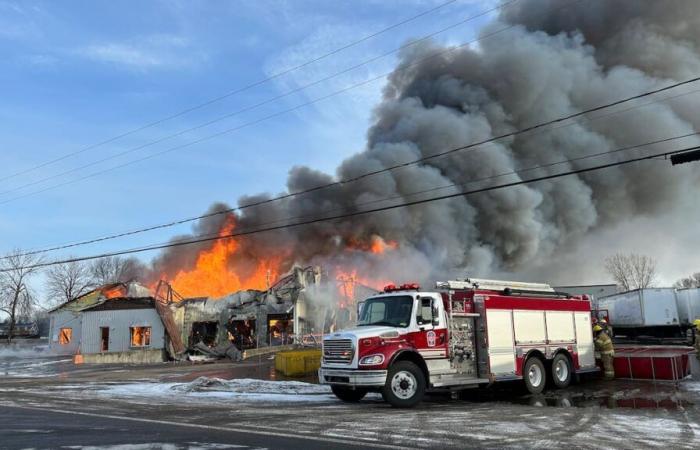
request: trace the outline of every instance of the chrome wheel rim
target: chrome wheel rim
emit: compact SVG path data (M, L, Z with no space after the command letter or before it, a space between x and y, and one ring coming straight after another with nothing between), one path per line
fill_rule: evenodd
M569 370L568 365L565 360L560 360L555 364L554 371L556 379L561 382L565 382L569 375Z
M542 372L539 366L533 364L530 368L528 372L528 378L531 386L535 387L539 387L542 382L543 377Z
M392 377L391 384L392 393L401 399L410 399L417 393L417 381L413 374L407 371L399 371Z

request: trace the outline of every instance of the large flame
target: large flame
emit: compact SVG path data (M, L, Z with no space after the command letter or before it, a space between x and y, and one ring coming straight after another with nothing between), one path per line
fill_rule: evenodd
M246 276L240 274L231 268L236 258L241 257L238 252L240 245L236 238L226 238L215 241L210 249L201 251L197 257L195 267L187 270L182 269L169 281L174 290L184 297L195 297L200 296L221 297L242 290L248 289L265 290L278 279L281 261L277 258L271 257L267 259L257 261L253 273ZM219 232L219 236L230 235L235 228L236 223L234 215L229 215Z
M245 237L228 238L215 241L209 249L201 250L198 254L193 268L183 268L161 274L160 278L168 281L174 290L183 297L222 297L245 289L265 290L275 283L286 267L292 266L288 259L292 256L281 250L277 255L257 255L249 249L241 252ZM357 299L356 285L361 285L378 290L390 282L381 278L378 274L359 274L356 267L343 267L337 266L330 279L335 278L338 287L337 291L343 304L354 303ZM344 252L363 252L381 259L386 252L396 249L399 244L376 235L364 239L346 238ZM232 234L236 227L236 217L230 213L217 234L222 237ZM244 267L248 268L244 273L235 268ZM150 287L155 288L156 283Z

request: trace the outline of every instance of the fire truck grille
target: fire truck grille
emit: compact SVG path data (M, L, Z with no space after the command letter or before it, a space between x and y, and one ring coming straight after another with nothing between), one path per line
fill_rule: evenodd
M352 340L348 339L338 339L334 340L325 340L323 343L323 360L327 363L339 363L348 364L352 362L354 355L354 350Z

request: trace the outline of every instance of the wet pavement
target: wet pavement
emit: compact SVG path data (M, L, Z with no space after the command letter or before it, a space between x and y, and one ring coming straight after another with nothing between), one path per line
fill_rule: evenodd
M688 381L679 384L616 380L608 383L591 377L564 390L549 390L538 396L528 395L518 383L504 384L494 389L465 391L459 396L441 394L428 396L420 406L411 410L396 410L386 405L376 393L357 404L346 404L337 400L320 386L285 381L274 373L269 356L241 363L187 364L168 363L144 366L78 366L47 357L8 360L0 354L0 369L8 373L0 381L0 404L9 408L4 424L15 423L11 407L36 408L36 417L46 421L71 421L55 415L72 416L74 421L95 425L95 435L77 432L75 444L86 445L106 429L119 431L105 431L105 442L119 442L119 433L149 425L160 437L179 436L192 427L197 427L196 434L205 438L211 430L212 442L226 442L226 429L230 432L230 442L239 442L243 432L257 437L244 444L270 448L299 447L299 439L313 440L309 448L323 444L328 448L352 445L363 447L390 446L396 448L462 448L466 447L553 448L573 447L602 448L700 448L700 382ZM51 433L37 433L22 438L36 448L51 448ZM119 426L105 428L104 420L119 420ZM17 421L26 420L26 414L17 412ZM279 438L266 440L266 432ZM22 364L26 364L26 375L22 375ZM129 439L130 445L139 440Z

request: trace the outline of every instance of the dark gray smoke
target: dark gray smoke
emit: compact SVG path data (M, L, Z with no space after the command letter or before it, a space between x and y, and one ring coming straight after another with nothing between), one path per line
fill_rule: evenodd
M445 49L437 44L416 45L401 53L397 69L389 78L368 135L366 149L342 162L334 177L303 166L291 169L287 186L288 191L295 192L430 155L700 75L700 1L587 0L583 1L523 0L504 10L500 18L484 28L482 36L516 25L482 40L476 48L464 48L429 59ZM567 252L566 264L601 264L570 257L577 243L634 217L662 217L677 211L679 205L697 193L699 171L691 165L672 168L667 161L654 161L576 176L336 221L250 236L241 241L245 254L252 258L284 254L287 265L317 263L332 268L350 263L376 278L433 280L454 276L518 273L521 278L556 278L561 270L562 253ZM559 125L414 166L264 206L246 209L240 214L239 229L252 229L298 217L316 217L371 208L548 174L641 155L665 149L699 144L694 138L591 160L585 160L416 195L418 191L455 184L695 131L700 124L697 93L612 115L606 110L566 126ZM353 243L370 243L378 236L399 246L381 255L346 248ZM191 261L192 248L175 248L158 260L159 267ZM265 194L239 199L241 205L273 196ZM204 221L197 231L219 227L220 222ZM616 112L650 101L646 99L619 107ZM602 249L601 260L615 248ZM683 89L700 89L700 83Z

